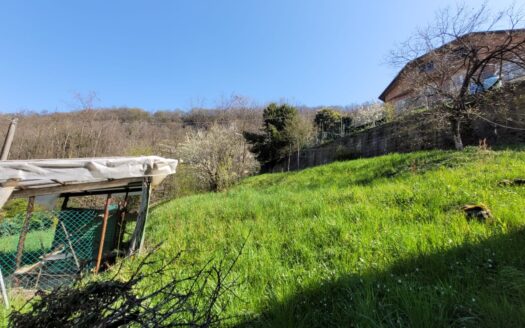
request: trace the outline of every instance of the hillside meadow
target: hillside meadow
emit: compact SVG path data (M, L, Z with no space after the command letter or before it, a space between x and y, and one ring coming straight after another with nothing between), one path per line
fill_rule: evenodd
M249 178L227 192L203 194L176 199L157 206L151 211L146 233L148 247L164 242L154 257L163 261L182 251L182 257L173 267L175 275L185 275L211 262L231 261L239 255L230 277L237 280L237 286L226 294L225 326L241 327L525 327L525 185L501 184L503 180L525 178L525 149L491 151L470 148L463 152L428 151L338 162L297 172L261 175ZM467 204L486 204L494 216L487 221L467 220L461 207ZM5 323L7 312L1 311Z
M339 326L384 327L402 326L415 327L478 327L525 326L525 186L500 184L505 179L525 178L525 151L521 149L492 151L471 148L462 152L430 151L340 162L296 172L255 176L226 192L185 197L161 205L153 209L147 229L147 240L150 245L163 241L161 257L183 250L183 260L178 262L176 271L185 272L212 259L233 259L243 249L232 273L240 284L229 296L229 306L225 315L231 317L229 324L239 327L322 327ZM486 221L467 220L461 207L467 204L486 204L494 217Z

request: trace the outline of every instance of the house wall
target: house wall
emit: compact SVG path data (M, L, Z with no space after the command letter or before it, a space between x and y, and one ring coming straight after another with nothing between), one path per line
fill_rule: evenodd
M413 99L418 97L418 95L413 89L412 82L410 76L414 75L421 65L419 65L409 63L405 66L396 79L388 92L384 96L384 102L394 105L395 108L401 109L407 100ZM504 33L497 33L493 34L474 34L468 37L467 43L472 44L479 44L494 48L506 41L507 35ZM499 70L500 61L488 66L485 70L487 74L492 74ZM525 38L525 33L516 34L516 43L524 38ZM504 68L501 77L504 82L513 80L505 76L506 73ZM431 61L432 54L428 54L423 57L422 62ZM515 72L525 76L525 71L521 70L515 70ZM451 87L453 87L453 81L449 81ZM479 58L483 58L482 54ZM406 107L410 107L407 103ZM435 53L433 56L437 56Z

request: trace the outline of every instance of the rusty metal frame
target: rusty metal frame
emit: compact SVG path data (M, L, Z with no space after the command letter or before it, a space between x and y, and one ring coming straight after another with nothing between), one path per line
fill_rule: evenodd
M100 267L102 259L106 232L107 228L107 224L109 215L109 206L111 203L111 194L108 194L105 203L103 219L103 223L101 231L101 235L98 253L96 265L94 272L98 274Z

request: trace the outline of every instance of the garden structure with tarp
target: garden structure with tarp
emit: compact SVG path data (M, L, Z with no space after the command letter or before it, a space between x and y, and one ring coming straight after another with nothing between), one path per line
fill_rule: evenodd
M42 290L69 284L86 273L97 273L117 258L133 254L142 248L151 190L167 176L175 173L177 161L154 156L138 157L121 157L107 158L0 161L0 208L5 207L12 216L0 219L0 278L9 289Z

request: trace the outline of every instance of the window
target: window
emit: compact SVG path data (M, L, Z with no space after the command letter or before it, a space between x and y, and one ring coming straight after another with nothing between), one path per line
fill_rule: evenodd
M460 47L452 51L454 58L458 59L462 59L468 56L469 55L469 51L468 49L464 47Z
M469 90L470 94L474 94L478 93L483 92L492 88L500 85L500 80L498 76L494 74L493 74L484 79L481 83L475 82L474 81L470 83Z
M483 80L483 89L486 90L487 90L495 86L496 86L499 81L499 77L495 75L493 75L488 77Z
M430 62L428 62L419 66L419 71L420 73L424 73L432 71L434 68L434 64L431 60Z

